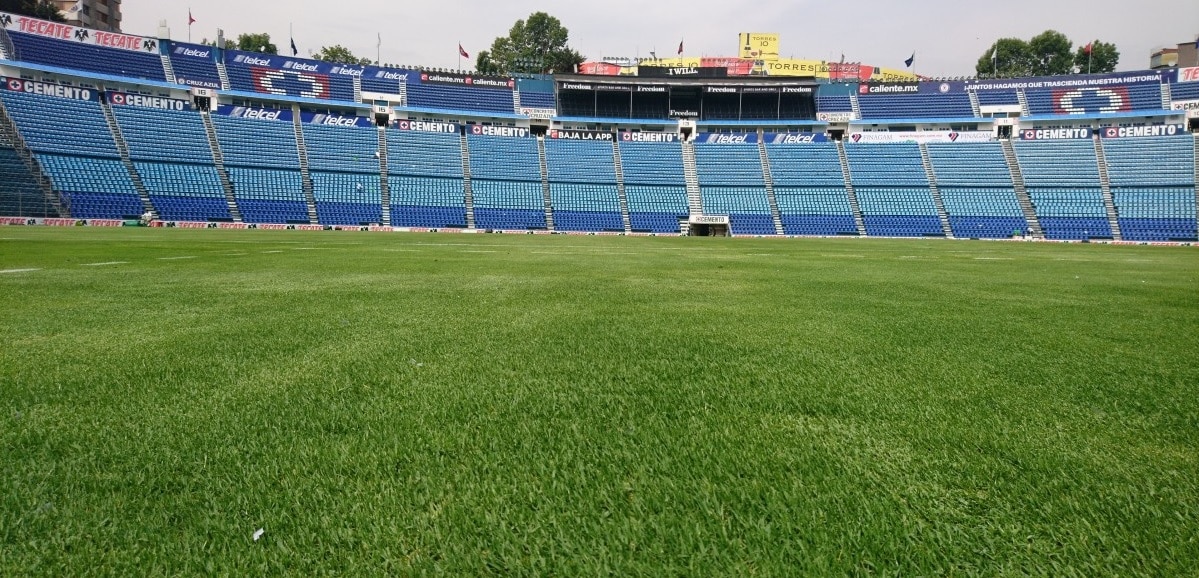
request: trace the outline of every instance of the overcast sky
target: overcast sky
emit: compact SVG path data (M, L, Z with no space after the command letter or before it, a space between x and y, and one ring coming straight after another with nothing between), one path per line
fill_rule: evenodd
M592 0L424 0L408 1L386 0L315 1L299 0L125 0L123 31L152 36L165 18L175 40L188 40L188 7L197 21L192 28L192 39L214 38L218 27L231 39L244 32L268 32L281 52L286 52L290 22L301 56L326 45L343 44L362 57L376 57L376 33L382 33L382 62L456 68L458 41L472 54L489 46L496 36L505 35L514 21L543 10L559 18L570 31L571 44L592 61L604 56L646 56L655 48L660 56L673 55L681 38L685 39L685 56L736 56L738 32L778 32L781 57L839 60L843 52L847 60L898 68L913 51L917 53L915 69L919 74L949 76L973 74L976 60L996 38L1012 36L1026 39L1050 27L1066 34L1077 46L1095 38L1116 44L1121 52L1120 70L1147 69L1151 50L1192 40L1199 34L1199 0L753 0Z

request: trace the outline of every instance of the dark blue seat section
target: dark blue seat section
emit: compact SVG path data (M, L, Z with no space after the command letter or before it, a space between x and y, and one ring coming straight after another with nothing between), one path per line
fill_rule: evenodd
M1196 238L1196 216L1194 138L1187 134L1147 139L1105 139L1103 143L1113 198L1123 239L1141 241L1192 240Z
M616 231L624 231L622 216L617 212L595 212L573 211L560 211L556 210L553 212L555 229L565 231L588 231L593 232Z
M1174 100L1199 100L1199 82L1187 82L1185 83L1175 83L1171 85L1171 98Z
M1026 100L1031 114L1036 115L1070 114L1116 112L1123 110L1162 110L1161 85L1156 83L1122 86L1107 86L1099 88L1085 88L1068 90L1052 88L1025 89ZM1112 97L1112 93L1118 94L1126 91L1128 99L1124 99L1121 94L1118 101ZM1071 94L1069 99L1060 98L1065 94ZM1119 108L1112 107L1120 104Z
M1025 234L1028 229L1027 221L1023 217L1003 216L961 216L949 215L949 221L955 236L959 238L1010 238L1016 234Z
M139 199L135 195L94 192L76 192L68 191L62 193L63 202L68 206L68 210L73 218L88 219L127 219L138 218L145 210Z
M43 193L37 182L15 150L0 135L0 216L49 217L60 216Z
M220 89L221 84L214 56L214 48L208 46L175 42L171 44L169 56L176 83L192 86Z
M1199 233L1195 219L1181 218L1147 218L1119 217L1118 222L1124 240L1143 241L1195 241Z
M248 223L295 223L308 224L309 220L306 203L302 201L295 201L239 197L237 203L244 221Z
M982 91L977 91L977 96L980 106L997 105L1014 105L1019 103L1018 94L1016 90L984 90Z
M754 144L714 144L701 142L695 145L697 171L705 214L730 216L730 233L737 235L771 235L776 234L769 204L758 146Z
M386 74L398 72L402 75L403 71L368 70L361 78L361 87L364 92L371 92L395 95L400 94L400 87L401 81L397 79L387 78Z
M626 142L622 140L619 144L624 174L625 191L630 219L630 227L633 232L664 233L680 233L680 219L684 220L690 215L682 166L682 151L680 143L652 143Z
M934 216L904 215L884 215L875 214L863 216L868 235L873 236L898 237L918 237L943 236L944 232L938 217Z
M288 71L280 71L273 69L263 69L278 73L276 78L272 78L270 83L271 91L259 86L254 81L253 68L226 60L226 71L232 89L242 91L314 98L323 98L337 101L354 102L353 79L346 77ZM318 78L327 88L327 95L319 92L320 84L304 79L306 77Z
M886 95L858 96L862 119L877 118L932 118L936 117L959 118L974 116L968 95L964 93L950 93L948 94L922 95Z
M521 107L554 109L556 105L554 93L536 92L525 92L523 90L520 94Z
M165 220L186 221L231 220L231 216L225 199L208 196L158 195L151 194L150 199L160 217Z
M1084 240L1096 238L1111 238L1112 234L1109 223L1105 217L1040 217L1040 223L1047 239L1062 240Z
M392 204L391 209L391 222L393 226L402 227L433 228L465 228L467 224L465 208L461 206L428 206L402 205ZM462 186L459 182L459 191Z
M624 226L621 212L614 160L612 141L582 141L548 138L544 141L555 229L566 231L624 231Z
M484 229L529 230L547 228L544 210L492 208L475 208L476 228Z
M632 232L653 233L680 233L679 220L686 219L688 215L685 210L679 213L657 212L630 212L630 223Z
M365 225L378 224L382 222L382 214L381 205L351 202L329 201L321 201L317 200L316 205L319 222L324 225Z
M852 103L850 95L845 94L841 95L817 95L815 100L818 112L847 112L852 110Z
M82 43L56 40L35 35L12 31L8 31L19 60L64 68L96 72L110 75L166 82L160 54L101 47Z
M408 84L406 91L409 105L416 107L503 113L510 114L514 112L513 92L509 90L482 88L472 88L426 84Z
M853 183L868 236L916 237L944 235L918 145L911 143L888 144L854 144L845 146Z
M853 216L841 214L835 215L818 215L786 214L781 216L785 234L790 235L806 235L823 236L854 235L858 234Z

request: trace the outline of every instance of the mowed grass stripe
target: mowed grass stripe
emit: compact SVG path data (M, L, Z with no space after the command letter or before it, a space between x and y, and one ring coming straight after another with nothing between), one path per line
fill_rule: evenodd
M989 574L1180 575L1195 568L1199 483L1199 373L1193 361L1199 340L1199 259L1192 248L863 240L752 240L478 235L465 247L436 235L343 235L303 232L143 230L85 231L17 227L0 247L0 268L43 267L37 275L0 276L0 461L0 574L407 574L411 573L676 575ZM233 242L250 253L239 258L162 261L163 256L228 254ZM64 265L120 259L131 263L117 271Z

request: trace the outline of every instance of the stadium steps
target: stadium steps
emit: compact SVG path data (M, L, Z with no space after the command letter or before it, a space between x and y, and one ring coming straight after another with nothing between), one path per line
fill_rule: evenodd
M757 144L766 190L767 197L776 234L781 235L785 234L778 204L774 189L774 185L769 158L766 149L763 138L759 138Z
M293 118L293 129L295 137L302 178L302 186L306 201L309 220L310 224L318 224L319 220L316 208L313 182L310 173L305 140L303 134L300 110L298 104L292 106Z
M407 90L406 89L407 84L406 80L399 82L399 91L400 102L401 106L407 106L408 104Z
M704 214L703 207L701 190L699 184L694 144L688 140L684 140L681 146L682 150L684 174L689 208L689 212L691 216L699 216Z
M474 204L470 162L470 158L468 141L465 133L460 133L460 154L463 176L463 182L465 205L465 212L467 229L476 229L473 202ZM405 84L401 83L401 92L404 92Z
M1008 166L1015 193L1028 226L1029 233L1035 238L1044 239L1044 234L1039 222L1035 209L1025 187L1023 175L1010 139L1000 139L1001 146Z
M518 115L521 107L520 100L520 94L519 90L513 90L513 112Z
M225 65L222 60L218 59L216 62L216 66L222 90L229 90L231 85Z
M628 233L632 232L627 193L626 195L623 166L618 139L613 139L612 144L614 165L617 182L617 188L624 230Z
M231 216L235 222L241 222L242 218L235 196L234 187L224 164L223 154L221 150L215 129L209 111L202 111L201 116L216 169L224 191L228 208Z
M161 54L160 56L164 72L164 75L166 82L176 84L177 82L171 61L167 54Z
M1196 202L1198 208L1199 206L1199 132L1193 133L1194 145L1194 170L1195 190ZM1197 232L1199 232L1199 218L1196 221Z
M1030 116L1030 111L1028 101L1024 90L1021 88L1016 90L1017 99L1021 109L1021 116Z
M546 226L547 230L552 231L556 230L553 220L552 196L548 176L548 166L545 145L545 136L538 136L536 139L537 143L544 207Z
M1102 195L1107 216L1111 229L1113 239L1118 241L1122 240L1122 236L1118 222L1118 215L1111 189L1109 174L1101 139L1096 131L1092 140L1093 140L1100 179Z
M967 92L969 99L972 112L975 118L980 118L982 117L980 104L977 93L977 92L972 90Z
M923 168L929 181L930 191L935 204L945 237L952 239L954 235L942 197L937 183L935 171L930 159L926 144L920 142L919 147L921 154Z
M838 152L842 174L851 209L852 209L855 226L858 232L859 236L867 236L864 218L852 182L852 176L848 162L847 154L842 140L837 140L836 145Z
M356 76L352 78L354 100L356 102L362 102L362 89L361 76Z
M861 110L859 100L856 91L850 93L850 99L852 114L852 119L862 119Z
M15 48L11 43L11 39L3 27L0 27L0 59L9 60L17 60Z
M1161 88L1162 110L1170 110L1172 106L1172 99L1171 84L1167 82L1161 82Z
M158 213L151 201L145 185L133 164L130 158L128 145L111 107L107 100L102 98L100 103L106 122L114 140L122 163L128 172L142 205L146 211L158 218Z
M377 153L380 163L382 214L382 224L385 226L391 226L391 219L390 210L391 206L390 189L388 175L388 146L386 134L386 127L378 127L378 146Z
M52 182L42 170L40 165L30 150L11 119L2 101L0 101L0 140L9 143L39 186L46 200L60 217L67 218L71 216L68 207L63 205L59 196L54 190ZM4 30L0 28L0 34Z

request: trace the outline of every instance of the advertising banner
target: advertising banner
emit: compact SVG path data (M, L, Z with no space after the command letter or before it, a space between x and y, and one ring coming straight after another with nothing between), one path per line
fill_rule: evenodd
M991 90L1005 90L1055 88L1063 89L1104 87L1126 85L1161 83L1162 73L1158 71L1140 71L1136 72L1117 73L1097 75L1048 77L1037 78L982 80L966 81L965 86L966 90L980 91Z
M1098 134L1103 138L1153 138L1188 134L1183 125L1170 124L1168 125L1159 125L1132 127L1107 127L1098 130Z
M625 131L620 133L620 140L624 142L657 143L672 143L679 142L679 135L675 133L634 132L629 132Z
M1183 100L1172 101L1171 110L1178 111L1199 111L1199 100Z
M1176 74L1176 82L1182 83L1189 82L1199 82L1199 67L1189 67L1185 68L1178 68Z
M268 94L297 96L318 99L328 99L330 95L330 81L327 75L317 73L299 72L292 70L279 70L267 68L254 67L250 70L252 84L256 92Z
M615 138L614 134L610 132L577 130L550 130L548 133L549 138L555 139L576 140L607 141L612 142Z
M196 63L202 65L213 65L215 48L210 46L180 43L176 42L171 44L171 51L170 56L172 60ZM212 79L200 79L188 77L185 72L181 74L176 68L175 82L179 84L195 87L213 89L221 89L220 82Z
M227 65L237 65L249 67L259 67L299 73L322 75L335 78L343 78L350 82L355 77L362 77L367 67L363 66L341 64L309 59L305 59L232 50L227 50L225 54L225 61Z
M757 133L704 133L697 136L695 143L728 145L737 144L754 144L758 143L759 138Z
M522 127L504 127L481 125L471 125L469 128L469 134L480 136L487 136L513 138L526 138L530 136L530 129Z
M448 133L456 134L460 132L458 125L454 123L442 122L414 121L413 120L399 119L393 123L398 130L425 132Z
M0 12L0 23L6 30L40 36L57 40L82 43L101 47L153 54L159 54L159 47L157 39L119 33L107 32L78 27L7 13Z
M1025 129L1020 131L1020 140L1057 140L1088 139L1092 138L1093 132L1091 128L1087 127L1066 127L1062 128L1042 129Z
M650 78L685 77L700 78L723 78L728 76L728 69L724 67L680 66L673 67L659 66L647 66L643 65L638 67L638 76Z
M818 112L816 115L818 121L833 123L847 123L854 119L852 111L846 111L844 112Z
M518 114L528 117L531 119L544 120L552 119L556 114L556 109L550 108L524 107L520 107L518 110Z
M779 33L739 33L739 56L744 59L767 60L777 60L779 56Z
M357 116L349 116L301 111L301 121L308 124L313 124L327 126L359 127L366 128L370 128L375 126L373 121L368 118Z
M192 109L192 104L186 100L156 97L113 91L107 91L106 96L107 102L114 106L125 106L141 108L150 108L164 110L183 111Z
M827 135L823 133L766 133L763 137L765 143L770 144L804 144L829 142Z
M267 109L237 106L227 105L221 105L214 112L221 115L236 118L241 118L255 120L293 122L294 118L291 110L281 109Z
M30 80L0 77L0 84L4 90L64 98L76 100L98 101L98 92L90 89L37 82Z
M421 72L419 76L420 84L429 84L493 89L514 90L516 84L514 78L487 76L480 76L450 73Z
M984 142L994 140L993 134L989 131L956 131L943 130L939 131L902 131L851 133L848 140L852 143L921 143L944 142Z

